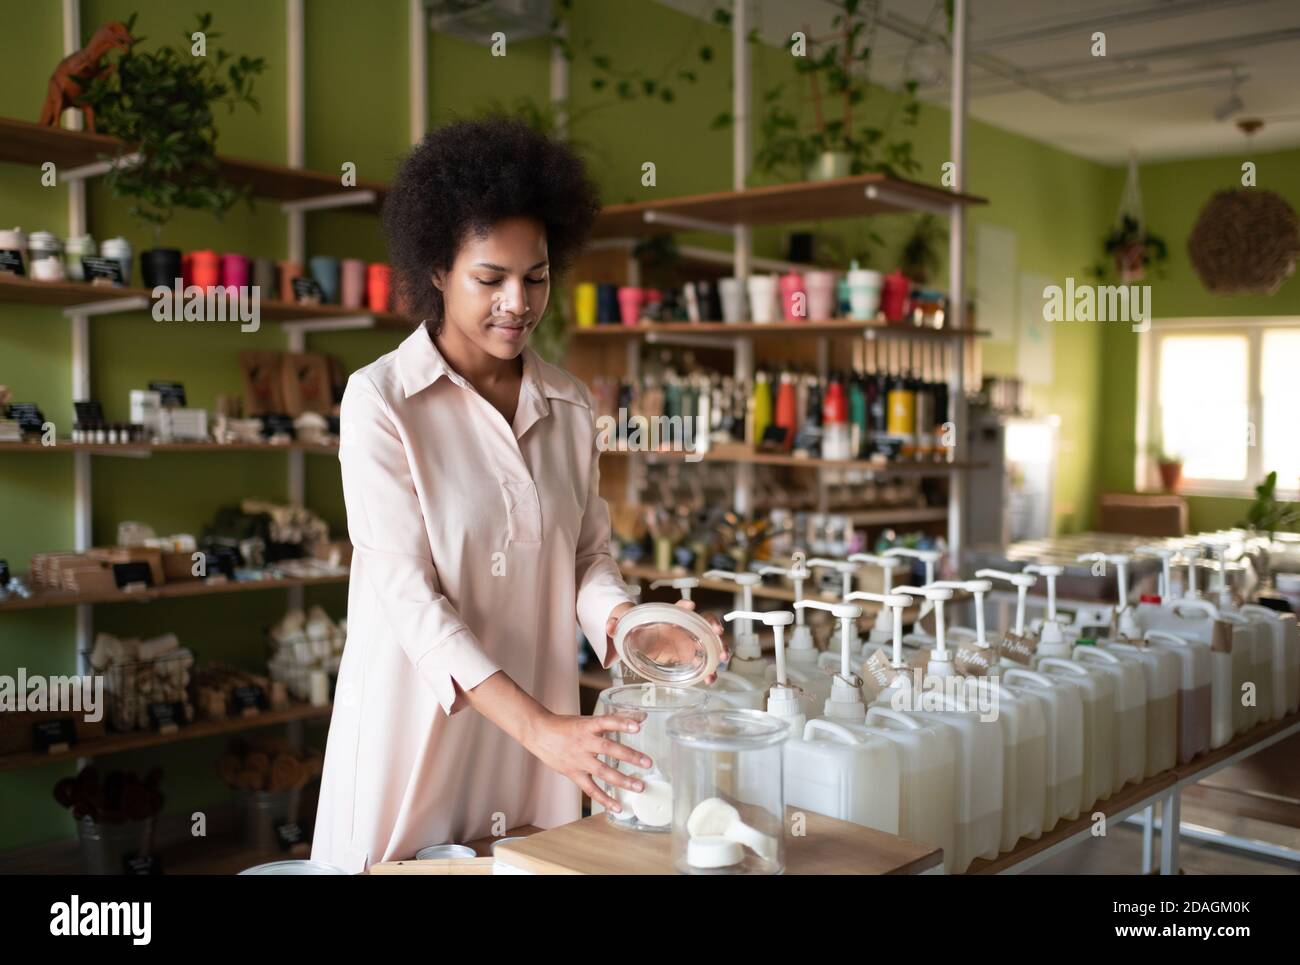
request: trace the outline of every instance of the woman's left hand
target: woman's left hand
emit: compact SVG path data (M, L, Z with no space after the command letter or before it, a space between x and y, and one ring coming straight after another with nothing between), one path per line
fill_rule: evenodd
M695 652L696 643L693 637L683 629L667 626L655 640L657 648L648 655L660 663L679 663L688 661ZM630 603L623 603L615 607L606 623L608 653L614 650L613 635L619 619L634 606ZM724 637L722 624L713 613L704 613L703 617L723 642L719 662L724 662L730 657ZM675 605L687 610L695 611L695 601L679 600ZM712 684L716 679L716 674L711 673L704 680L704 684Z

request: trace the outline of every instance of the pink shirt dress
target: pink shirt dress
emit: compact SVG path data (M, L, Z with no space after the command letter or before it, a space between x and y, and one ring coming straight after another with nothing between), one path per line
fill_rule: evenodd
M422 326L391 352L350 376L341 407L340 459L349 533L353 548L345 644L326 749L312 857L358 873L373 863L410 858L425 845L472 840L526 824L549 828L580 818L580 790L467 705L463 694L499 669L555 714L579 713L576 626L580 625L605 667L617 657L606 649L605 623L615 605L633 601L609 552L609 509L599 495L596 438L591 397L581 381L524 348L522 384L513 425L447 364Z

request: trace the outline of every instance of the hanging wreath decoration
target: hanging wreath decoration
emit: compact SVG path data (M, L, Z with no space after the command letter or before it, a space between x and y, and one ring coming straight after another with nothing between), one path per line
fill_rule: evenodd
M1214 294L1273 294L1294 271L1297 254L1300 250L1300 221L1289 203L1275 192L1254 188L1218 191L1206 204L1199 215L1188 240L1188 252L1194 268L1207 290Z

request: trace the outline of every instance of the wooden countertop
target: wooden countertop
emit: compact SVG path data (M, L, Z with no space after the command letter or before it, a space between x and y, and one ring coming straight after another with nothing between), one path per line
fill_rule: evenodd
M541 874L676 874L671 857L671 834L642 833L613 827L602 813L501 846L496 856L519 870ZM786 834L786 872L792 874L915 874L941 866L942 850L804 810L806 833L800 836ZM797 811L787 808L788 822Z

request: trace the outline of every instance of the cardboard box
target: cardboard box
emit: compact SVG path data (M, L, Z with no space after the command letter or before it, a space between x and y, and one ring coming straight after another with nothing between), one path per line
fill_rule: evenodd
M160 586L166 582L162 561L162 550L155 548L134 546L130 547L113 546L90 549L87 553L91 558L116 563L141 562L148 564L153 585Z
M239 354L244 390L244 411L249 417L271 413L286 413L283 385L282 367L283 353L268 351L244 351Z
M327 415L332 412L333 402L330 362L326 356L314 353L285 353L281 371L283 383L284 412L295 417L307 412Z
M166 582L179 582L197 580L201 578L193 575L194 560L192 552L182 552L162 551L162 569Z

